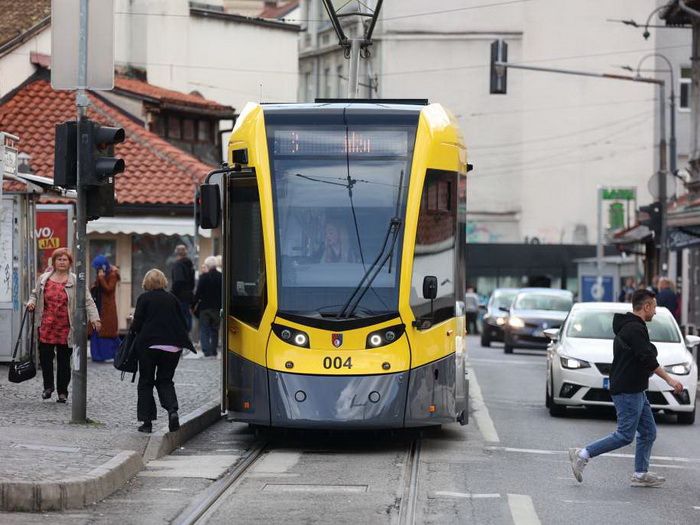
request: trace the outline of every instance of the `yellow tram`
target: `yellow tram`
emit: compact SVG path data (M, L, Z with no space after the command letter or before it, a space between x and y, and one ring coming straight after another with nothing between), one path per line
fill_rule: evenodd
M468 381L465 369L465 329L463 310L466 236L465 212L466 148L455 119L440 105L419 101L369 101L340 100L301 104L248 104L237 121L228 145L228 168L213 171L201 189L202 226L223 228L225 341L222 406L230 419L265 426L309 428L404 428L467 421Z

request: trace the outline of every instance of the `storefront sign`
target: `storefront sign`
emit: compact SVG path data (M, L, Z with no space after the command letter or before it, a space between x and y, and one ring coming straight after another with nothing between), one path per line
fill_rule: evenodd
M700 228L688 228L672 229L669 229L668 234L668 246L670 250L681 250L688 247L700 245Z

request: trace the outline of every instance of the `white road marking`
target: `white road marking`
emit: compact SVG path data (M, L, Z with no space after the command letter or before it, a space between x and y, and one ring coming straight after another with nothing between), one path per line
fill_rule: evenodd
M561 455L568 454L568 451L554 450L530 449L491 446L484 447L485 450L524 453L546 455ZM657 461L668 461L684 463L700 463L700 458L668 457L670 456L651 456L651 459ZM625 458L634 458L634 454L609 453L602 455L606 457ZM661 467L666 465L657 465Z
M541 523L535 509L531 498L527 495L513 494L508 494L508 502L515 525L540 525Z
M700 506L693 506L693 509L696 510L700 510Z
M499 498L502 496L499 494L480 494L464 493L445 491L439 491L434 493L435 496L453 497L457 498L476 499Z
M473 416L485 440L489 442L501 442L495 428L493 421L485 404L484 399L475 375L474 371L471 367L469 370L470 383L470 402L473 409Z

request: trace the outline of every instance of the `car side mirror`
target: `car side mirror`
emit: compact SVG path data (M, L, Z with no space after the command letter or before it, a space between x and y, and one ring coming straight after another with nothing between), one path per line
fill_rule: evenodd
M499 306L499 310L506 312L510 312L510 308L509 307Z
M425 276L423 283L423 297L432 301L437 297L438 283L437 277L433 276Z
M560 333L560 329L554 328L550 328L543 331L546 337L553 341L558 341Z
M695 347L699 344L700 344L700 336L692 335L689 335L685 336L685 343L687 348L691 349Z
M204 229L213 229L217 228L220 222L221 206L221 198L218 184L202 184L200 187L200 195L199 202L195 204L199 207L200 226Z

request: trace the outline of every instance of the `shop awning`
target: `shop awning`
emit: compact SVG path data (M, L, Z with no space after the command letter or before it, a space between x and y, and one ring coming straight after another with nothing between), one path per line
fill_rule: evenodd
M135 234L164 235L170 236L175 235L194 235L194 218L182 217L141 216L139 217L103 217L95 221L91 221L87 223L87 233ZM211 230L204 230L200 228L199 235L207 238L211 237Z

